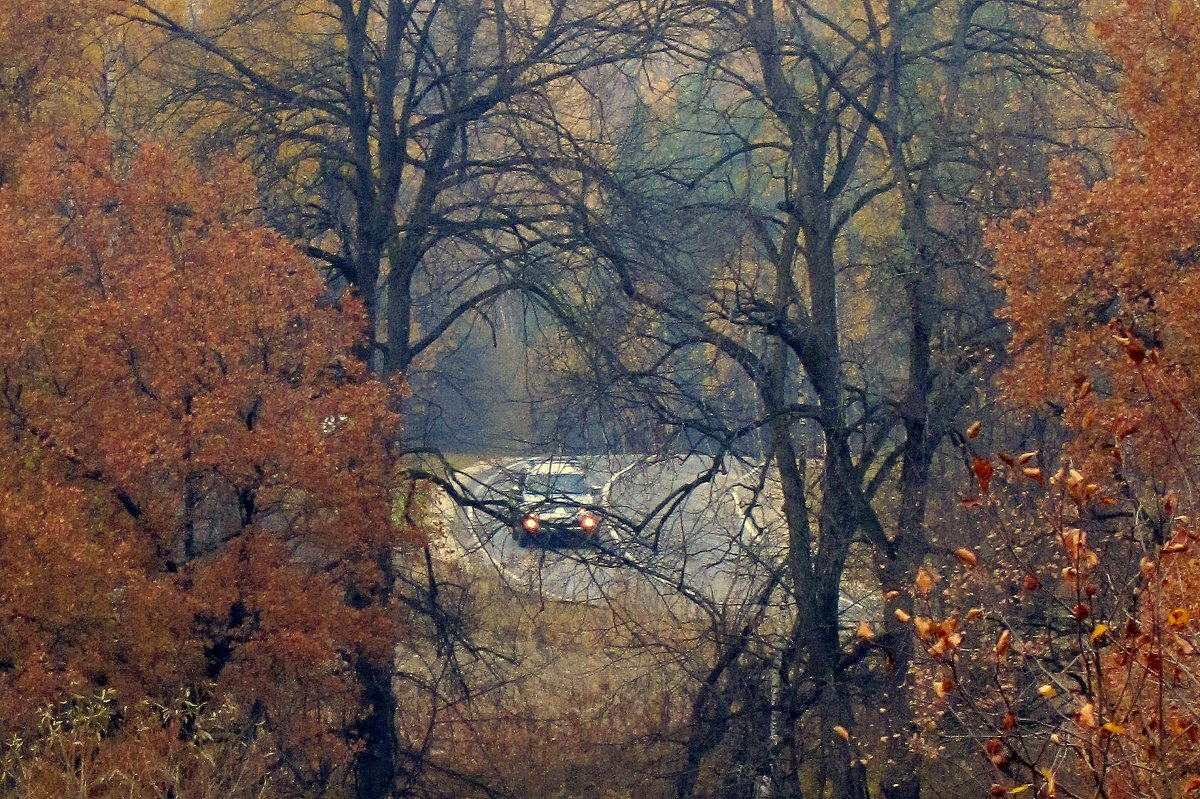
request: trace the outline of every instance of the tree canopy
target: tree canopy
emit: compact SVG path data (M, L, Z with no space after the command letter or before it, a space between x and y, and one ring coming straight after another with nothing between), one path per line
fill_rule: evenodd
M146 144L127 167L118 167L104 137L79 142L47 135L27 150L16 182L0 191L0 268L6 298L0 313L0 463L4 490L0 520L0 712L6 736L28 734L46 703L111 687L127 703L149 698L168 705L183 695L231 702L269 737L299 782L328 780L329 769L343 769L364 743L360 723L371 709L358 690L366 664L388 669L397 620L389 604L392 549L415 541L415 534L392 522L396 478L388 448L397 420L388 412L387 389L354 353L365 329L363 310L351 298L332 302L316 269L293 247L255 221L253 184L241 169L225 162L202 174L158 145Z

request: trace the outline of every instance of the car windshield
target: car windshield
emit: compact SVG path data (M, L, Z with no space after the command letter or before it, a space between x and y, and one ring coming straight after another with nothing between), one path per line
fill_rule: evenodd
M589 489L584 475L572 472L570 473L542 473L529 475L526 484L527 493L545 497L558 496L575 496L589 493Z

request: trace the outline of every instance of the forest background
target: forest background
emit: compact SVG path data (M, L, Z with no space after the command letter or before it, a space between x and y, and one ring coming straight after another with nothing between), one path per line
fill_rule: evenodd
M1184 796L1200 789L1200 674L1195 537L1200 209L1200 10L1189 0L251 0L200 2L6 2L0 15L0 271L0 793L7 797L655 797ZM695 575L612 550L623 577L593 603L563 603L519 589L445 549L454 503L503 521L504 510L469 491L466 467L489 456L557 454L702 455L710 466L662 506L610 521L630 540L657 543L683 503L732 470L755 476L728 557L742 576L737 602L718 600Z

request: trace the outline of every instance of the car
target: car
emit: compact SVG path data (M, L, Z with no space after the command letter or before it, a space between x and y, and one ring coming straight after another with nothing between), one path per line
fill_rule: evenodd
M588 544L598 541L601 524L601 515L597 507L599 490L589 485L586 473L579 465L571 461L554 459L532 465L518 475L515 490L517 498L517 512L513 533L517 544L522 547L559 541Z

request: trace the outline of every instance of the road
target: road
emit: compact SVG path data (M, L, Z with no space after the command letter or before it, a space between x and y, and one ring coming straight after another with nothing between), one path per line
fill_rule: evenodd
M497 515L476 508L460 509L452 527L458 544L478 566L495 570L512 588L552 600L595 603L632 592L661 597L684 597L689 602L714 608L747 603L765 583L768 573L782 562L785 537L778 519L768 510L774 487L759 485L760 469L714 470L711 458L700 456L649 457L624 455L575 458L588 474L590 483L599 487L606 518L601 542L595 547L518 547L507 524L500 520L503 488L528 461L508 459L475 466L462 476L472 498L487 504Z

